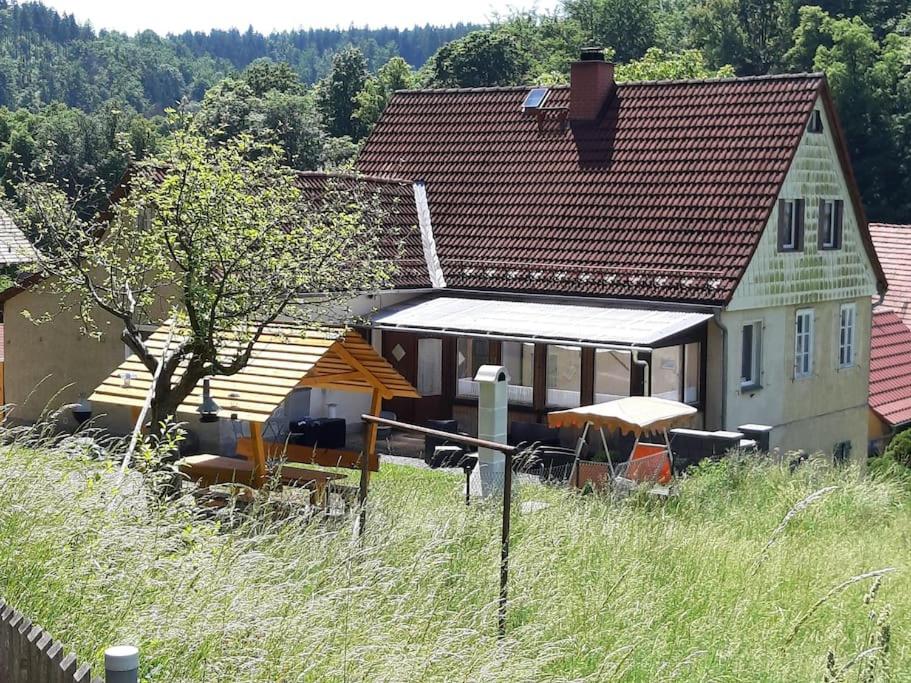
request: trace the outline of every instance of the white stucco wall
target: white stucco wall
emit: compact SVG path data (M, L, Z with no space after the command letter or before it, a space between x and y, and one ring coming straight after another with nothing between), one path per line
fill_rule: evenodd
M726 429L748 422L775 425L771 445L782 449L830 452L837 442L850 440L854 456L867 453L867 406L871 320L871 297L876 291L875 275L866 252L823 104L816 103L823 116L824 133L805 133L785 180L780 199L805 199L805 232L803 252L778 252L778 208L777 201L750 265L721 318L728 331L728 376L726 390ZM762 389L750 392L740 391L742 325L754 321L762 321ZM806 379L794 379L795 315L799 308L811 308L815 311L813 373ZM818 203L820 199L844 200L842 249L818 250ZM856 303L856 362L852 368L838 369L838 316L841 303Z

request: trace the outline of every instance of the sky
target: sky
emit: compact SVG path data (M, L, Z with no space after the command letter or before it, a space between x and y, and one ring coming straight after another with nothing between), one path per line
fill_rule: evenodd
M497 13L505 14L511 7L549 9L555 6L557 0L335 0L160 0L44 0L46 5L74 15L80 22L89 21L95 29L107 28L132 33L146 28L161 33L236 27L243 30L251 25L260 32L301 28L357 25L410 27L416 24L450 24L460 22L487 22Z

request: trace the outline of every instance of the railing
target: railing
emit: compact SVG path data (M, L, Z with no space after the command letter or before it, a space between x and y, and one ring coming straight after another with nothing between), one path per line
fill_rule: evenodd
M55 640L42 628L0 599L0 683L102 683L100 679L92 677L91 670L87 664L79 664L74 653L67 654L64 646ZM105 683L135 683L138 679L138 650L129 646L110 647L105 653Z

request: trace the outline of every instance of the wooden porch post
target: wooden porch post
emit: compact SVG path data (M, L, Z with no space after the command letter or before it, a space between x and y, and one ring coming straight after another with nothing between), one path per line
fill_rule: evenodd
M366 504L370 474L370 461L376 452L377 431L378 427L376 423L367 423L366 431L361 458L361 467L358 498L359 506L359 536L364 533L366 522ZM379 390L375 388L372 393L370 415L379 416L382 405L382 396Z
M261 488L265 484L267 475L264 443L262 435L262 424L250 421L250 425L253 459L254 480L257 488Z

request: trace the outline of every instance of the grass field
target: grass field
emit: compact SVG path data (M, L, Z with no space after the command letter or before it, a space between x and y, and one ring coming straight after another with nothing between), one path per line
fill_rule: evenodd
M719 463L684 481L679 498L664 504L637 498L615 501L529 485L519 491L520 501L546 500L547 508L515 516L507 639L496 640L499 510L461 504L461 476L386 465L374 480L369 527L362 545L353 541L350 523L329 527L300 519L273 521L256 514L235 528L199 519L190 504L159 506L146 493L112 490L112 467L104 463L15 447L0 451L0 594L90 661L99 662L104 646L125 641L140 646L145 681L824 681L831 651L837 671L855 658L842 681L911 680L911 488L897 480L858 481L856 474L806 466L793 475L778 466ZM895 569L881 578L851 578L881 569Z

